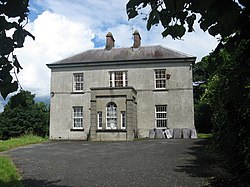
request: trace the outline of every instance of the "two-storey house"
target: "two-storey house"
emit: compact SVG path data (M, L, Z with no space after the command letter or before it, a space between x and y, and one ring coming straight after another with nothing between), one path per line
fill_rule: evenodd
M141 38L137 30L134 33L134 43L132 47L122 48L114 48L115 41L111 33L106 34L106 45L105 49L92 49L76 55L51 64L46 64L51 70L51 94L50 117L50 139L71 139L84 140L89 139L95 141L118 140L132 140L135 138L140 138L149 137L150 130L155 129L181 129L187 129L191 130L194 129L193 89L192 82L192 65L195 61L195 57L158 45L150 46L141 46Z

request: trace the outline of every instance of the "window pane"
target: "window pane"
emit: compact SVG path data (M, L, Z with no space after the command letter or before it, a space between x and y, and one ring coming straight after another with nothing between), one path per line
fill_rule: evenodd
M124 87L128 85L127 80L127 72L122 72L123 71L119 72L110 72L110 87Z
M83 89L83 73L78 73L74 74L74 91L82 91Z
M116 129L117 127L117 119L115 118L107 118L107 127L111 129Z
M83 126L83 114L82 107L74 107L73 110L73 127L76 128L82 128Z
M122 111L121 114L121 128L124 129L126 128L126 115L125 111Z
M109 103L107 106L107 110L106 108L107 114L107 128L112 129L116 129L117 127L117 107L115 103Z
M102 112L98 112L97 115L98 117L97 121L98 119L97 123L98 121L98 129L102 129Z
M155 70L155 87L158 88L166 88L166 71L164 70Z
M127 88L128 84L127 77L127 72L124 72L125 78L125 85Z
M115 72L115 87L122 87L123 85L123 72Z
M74 119L74 127L82 127L82 119L81 118L78 118Z
M167 106L165 105L157 105L155 108L156 123L156 127L159 128L166 128L167 126Z

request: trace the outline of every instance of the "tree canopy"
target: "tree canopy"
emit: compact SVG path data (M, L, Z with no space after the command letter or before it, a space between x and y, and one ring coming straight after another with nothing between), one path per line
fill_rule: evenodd
M148 6L150 7L150 13L146 16L147 24L147 29L150 30L151 26L158 24L162 25L165 30L161 33L164 37L169 35L174 38L180 38L187 32L193 32L194 30L193 26L196 19L198 19L197 14L200 15L198 22L202 30L207 31L213 36L220 35L223 42L227 37L228 37L235 33L239 37L245 38L249 38L250 33L247 32L250 25L249 20L249 8L250 2L247 0L240 0L237 2L233 0L223 0L219 1L215 0L206 1L194 0L129 0L126 7L129 19L133 18L138 15L142 9Z
M34 39L36 38L24 28L28 21L28 12L29 14L28 6L29 0L0 0L0 90L1 96L5 99L8 94L18 90L19 84L18 85L17 75L22 67L19 62L16 55L14 53L14 48L22 48L25 40L26 36L30 36ZM14 81L11 74L11 70L17 78ZM12 33L12 36L8 36Z
M8 103L5 105L4 110L0 115L0 139L5 139L31 133L40 136L44 136L48 135L49 115L48 106L42 102L36 103L34 99L35 99L35 95L27 91L21 90L19 93L11 97ZM24 100L17 103L15 100L20 98Z

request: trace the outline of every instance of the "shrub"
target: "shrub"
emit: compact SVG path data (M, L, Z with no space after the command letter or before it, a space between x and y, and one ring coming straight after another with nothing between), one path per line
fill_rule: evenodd
M18 94L21 94L25 98L25 102L20 102L20 98L18 104L14 103L17 96L19 99L21 95L16 95L12 97L5 107L3 112L0 115L0 139L8 139L12 137L16 137L25 134L32 134L45 137L44 136L48 135L49 115L47 107L44 103L40 102L41 103L35 103L34 98L36 96L27 91L22 91ZM14 106L14 108L11 107Z

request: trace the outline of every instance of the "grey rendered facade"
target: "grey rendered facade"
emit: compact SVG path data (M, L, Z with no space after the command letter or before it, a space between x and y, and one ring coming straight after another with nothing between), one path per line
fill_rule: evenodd
M95 49L87 51L75 56L47 65L51 70L51 92L50 125L50 139L90 140L95 141L124 140L132 140L135 138L142 138L149 137L149 131L153 129L194 129L193 87L192 84L192 65L195 61L195 57L191 56L160 46L140 46L140 33L134 32L134 43L133 47L127 48L114 48L114 39L111 33L107 34L105 49Z

